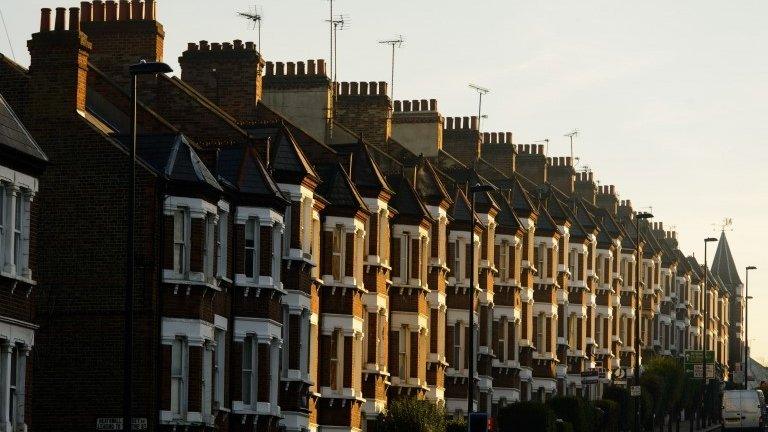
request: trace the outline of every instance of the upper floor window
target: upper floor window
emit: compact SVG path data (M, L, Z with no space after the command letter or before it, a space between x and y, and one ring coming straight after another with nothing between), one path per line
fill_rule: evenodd
M462 265L463 247L461 240L457 238L455 242L454 251L454 260L453 267L452 271L454 272L455 276L456 283L460 283L465 278L464 271L464 266Z
M245 227L245 262L244 268L245 276L249 278L258 278L260 262L260 227L258 219L252 218L247 221Z
M446 241L447 243L446 231L447 225L445 217L441 217L438 224L438 258L440 263L445 263L446 259Z
M401 257L402 279L405 284L410 283L412 268L411 268L414 263L411 262L413 257L411 247L412 249L411 237L411 233L404 233L402 238Z
M402 381L407 380L410 375L410 339L411 335L409 327L405 325L400 328L399 335L398 368L398 375Z
M604 321L602 317L600 316L599 315L595 321L595 325L594 342L596 343L597 347L601 346L603 342L603 327Z
M181 419L185 417L187 410L188 369L188 342L186 338L182 337L178 337L174 339L171 349L171 411L175 419Z
M181 208L173 212L174 240L173 263L173 270L176 275L185 276L189 272L190 252L190 211L185 208Z
M506 317L501 317L498 322L498 340L497 351L496 355L500 362L506 362L507 359L508 347L507 345L509 340L508 336L508 321Z
M537 318L536 344L536 349L540 354L544 354L547 350L546 343L546 318L545 314L541 313Z
M545 258L547 251L546 245L542 243L537 246L536 252L536 266L539 273L540 277L546 277L547 273L545 267L546 262Z
M216 237L216 224L214 215L211 214L207 214L204 220L203 252L203 262L204 274L207 281L213 278L214 273L215 251L214 245Z
M258 369L258 357L257 353L258 347L255 337L251 335L244 338L243 343L242 376L242 401L244 405L249 406L253 404L258 386L258 377L256 372Z
M510 245L508 241L505 240L501 242L499 250L499 264L498 269L501 281L508 281L510 278L509 258L510 250Z
M333 331L331 336L330 353L330 362L329 379L331 390L340 390L343 386L343 378L344 364L343 366L344 351L343 334L341 330L337 329Z
M453 339L452 344L453 342L453 358L454 368L459 371L463 368L464 361L462 340L463 338L463 326L458 321L454 326Z
M226 360L226 332L222 329L216 327L214 334L215 347L214 348L214 363L213 367L214 373L214 404L216 408L224 408L224 397L225 393L224 389Z
M228 217L229 213L222 210L219 214L218 230L216 240L218 259L217 267L218 265L218 276L223 277L227 277L228 251L228 229L229 219Z
M568 338L568 345L573 349L578 349L577 344L577 319L575 315L570 315L567 320L567 324L568 332L567 334Z
M336 226L333 231L332 240L332 276L334 281L341 282L343 278L345 261L345 235L343 226Z

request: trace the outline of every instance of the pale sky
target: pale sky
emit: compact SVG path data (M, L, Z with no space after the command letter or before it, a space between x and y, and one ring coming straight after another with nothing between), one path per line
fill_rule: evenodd
M574 149L582 164L591 167L602 184L615 184L623 199L631 199L635 206L652 206L657 221L676 227L683 252L703 258L703 238L720 234L712 227L727 216L734 219L733 231L727 234L742 277L747 264L761 268L751 273L750 334L753 356L765 364L768 357L768 294L763 294L768 277L768 261L758 247L768 245L765 216L768 211L768 151L764 148L768 133L768 58L764 52L768 42L768 3L763 0L717 1L691 0L634 2L610 0L552 1L489 0L466 1L446 0L335 0L335 11L348 15L352 26L339 33L339 80L389 81L390 50L376 42L402 35L407 42L397 51L395 95L396 99L436 99L444 116L473 115L477 109L477 97L466 85L470 82L492 89L484 101L484 131L513 131L518 144L550 138L550 156L568 154L568 139L562 136L574 128L581 130ZM256 31L235 13L254 8L254 0L158 0L158 18L166 26L165 59L178 71L177 59L189 41L256 40ZM262 34L263 50L266 60L291 61L328 57L328 0L256 0L264 18ZM79 0L0 0L11 43L0 31L0 51L9 56L11 45L19 64L29 65L26 41L38 27L40 7L79 6Z

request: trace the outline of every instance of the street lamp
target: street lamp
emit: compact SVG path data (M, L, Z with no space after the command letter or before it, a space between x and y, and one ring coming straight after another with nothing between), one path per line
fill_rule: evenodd
M135 169L137 138L137 75L154 75L162 73L168 73L172 71L171 67L164 63L158 62L147 62L143 60L141 62L129 66L129 72L131 79L131 121L130 126L131 144L129 150L128 173L129 180L128 189L127 239L126 248L126 280L124 304L124 364L123 431L130 432L132 427L132 412L131 408L132 396L132 360L133 336L132 331L133 317L132 302L134 283L134 224L135 190L136 178Z
M744 360L744 375L745 389L748 389L748 380L749 358L748 335L748 300L753 297L748 296L749 276L749 271L758 269L754 266L747 266L746 269L745 299L745 317L744 321L745 329L745 337Z
M484 185L477 183L473 186L469 187L471 216L470 219L470 241L471 245L470 252L470 270L468 295L469 329L469 340L468 342L469 358L467 388L467 396L468 412L467 419L468 427L471 427L471 414L473 410L474 394L474 380L475 358L476 354L474 349L475 347L474 309L475 271L475 240L474 236L475 210L475 194L479 192L489 192L497 189L492 185Z
M641 311L641 301L639 279L640 281L640 271L642 260L640 249L640 220L647 220L653 218L652 214L648 212L640 212L635 215L636 240L636 255L637 257L635 265L635 328L634 343L635 353L634 386L640 386L640 333ZM635 432L640 432L640 412L639 395L636 395L637 401L635 405Z
M706 417L704 414L704 410L706 399L708 382L707 371L707 361L708 339L709 315L708 290L708 257L707 259L708 244L717 241L717 239L712 237L704 238L704 271L705 269L703 286L704 294L704 338L702 362L703 362L703 381L702 414L702 421L706 423Z

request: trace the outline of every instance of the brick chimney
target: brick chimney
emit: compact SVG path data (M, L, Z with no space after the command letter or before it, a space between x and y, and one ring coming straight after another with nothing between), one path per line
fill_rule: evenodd
M676 231L665 231L664 234L664 238L668 245L674 249L678 249L678 244L677 235Z
M442 132L444 119L437 110L437 102L434 98L430 100L412 100L394 101L394 108L392 124L392 137L416 155L423 155L429 157L437 156L438 152L443 146L443 136Z
M388 95L388 84L384 82L341 82L338 89L335 112L336 121L348 128L353 132L360 135L368 142L385 150L392 133L392 104Z
M634 220L634 211L630 200L621 200L618 206L617 215L619 220L625 222L630 222Z
M618 206L619 200L614 185L605 185L598 187L596 199L596 205L607 210L612 216L618 216Z
M262 74L264 63L253 42L244 43L240 40L235 40L231 43L214 43L209 45L207 41L200 41L199 45L195 43L190 43L179 59L181 70L181 79L236 118L240 120L251 120L256 118L256 106L262 92Z
M544 184L547 180L548 167L547 160L544 154L544 145L519 144L517 147L516 172L520 174L532 181L538 184Z
M51 9L43 7L41 14L40 31L33 34L31 40L27 43L31 59L29 70L30 78L30 117L35 119L35 123L27 125L31 128L54 121L70 119L76 110L85 110L87 72L89 56L92 47L87 36L80 31L79 8L69 8L69 21L67 26L67 9L59 6L56 10L54 30L51 30Z
M507 176L511 176L515 170L516 148L513 142L513 132L484 132L482 138L480 153L482 158Z
M480 151L482 138L479 131L478 118L476 115L471 117L452 117L446 118L445 127L443 130L443 149L470 167L480 156Z
M549 169L548 170L548 179L550 183L563 192L569 194L573 194L575 190L575 181L576 173L572 165L572 161L570 157L556 157L554 158L548 158Z
M141 60L152 61L162 61L163 55L164 29L156 19L156 0L120 0L119 4L113 0L95 0L91 2L81 2L81 27L93 45L93 51L90 58L91 63L120 84L128 86L129 81L128 66Z
M594 181L593 172L590 171L584 172L577 173L575 184L575 194L585 200L594 205L596 205L597 190L597 186Z
M301 128L318 141L326 143L328 139L328 128L333 98L333 90L330 79L327 73L325 60L319 59L310 59L305 62L301 61L295 63L271 62L266 62L266 72L263 78L263 91L261 97L262 102L268 107Z

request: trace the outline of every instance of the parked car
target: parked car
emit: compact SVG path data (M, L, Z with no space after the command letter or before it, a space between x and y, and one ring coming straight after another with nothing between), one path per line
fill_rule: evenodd
M763 424L763 410L757 390L728 390L724 392L722 402L722 430L751 430L758 431L762 430Z
M768 424L768 406L766 406L766 400L763 391L759 389L755 390L758 394L759 399L761 407L762 419L762 425L764 429Z

